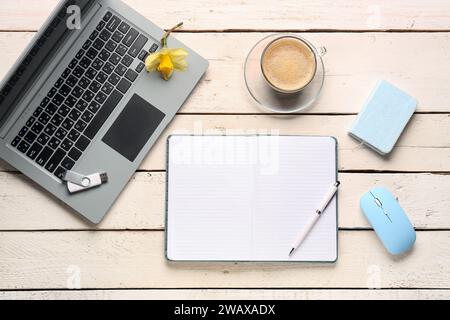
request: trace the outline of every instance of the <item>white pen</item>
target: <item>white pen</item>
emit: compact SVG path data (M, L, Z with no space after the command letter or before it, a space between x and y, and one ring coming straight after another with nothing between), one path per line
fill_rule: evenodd
M323 212L324 212L328 205L335 195L337 191L340 184L338 180L329 190L327 193L318 209L316 210L314 215L309 222L302 231L294 245L291 250L289 254L290 257L297 249L302 243L306 237L312 229L320 217Z

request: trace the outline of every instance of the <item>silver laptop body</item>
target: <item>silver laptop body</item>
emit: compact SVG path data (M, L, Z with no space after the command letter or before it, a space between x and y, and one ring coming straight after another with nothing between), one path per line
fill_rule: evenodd
M170 47L184 47L188 52L188 71L177 73L167 83L156 73L148 74L143 67L143 62L148 53L158 50L164 31L118 0L73 0L60 3L0 84L0 157L94 224L100 222L161 134L190 94L208 67L207 61L172 37L168 40ZM66 183L61 179L67 170L87 175L106 171L109 181L99 187L73 194L69 193ZM77 7L81 13L81 19L77 20Z

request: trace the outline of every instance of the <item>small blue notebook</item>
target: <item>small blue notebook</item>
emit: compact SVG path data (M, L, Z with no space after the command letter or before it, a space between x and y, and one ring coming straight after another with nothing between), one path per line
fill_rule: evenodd
M360 113L349 132L350 135L373 149L383 155L390 153L416 109L417 103L416 99L399 89L385 81L381 80L379 82Z

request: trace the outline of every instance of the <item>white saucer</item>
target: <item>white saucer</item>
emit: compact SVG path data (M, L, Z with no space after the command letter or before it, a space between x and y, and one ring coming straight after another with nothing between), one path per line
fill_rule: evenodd
M293 113L302 111L312 106L319 96L323 86L325 74L323 61L321 55L316 48L305 39L296 35L295 36L308 43L315 53L317 61L317 69L316 74L312 81L303 89L299 93L290 94L276 93L267 83L262 73L260 61L261 61L261 56L264 50L269 43L279 37L288 35L293 36L292 34L273 34L262 39L252 48L247 57L245 64L244 71L245 81L250 94L258 104L264 108L277 113Z

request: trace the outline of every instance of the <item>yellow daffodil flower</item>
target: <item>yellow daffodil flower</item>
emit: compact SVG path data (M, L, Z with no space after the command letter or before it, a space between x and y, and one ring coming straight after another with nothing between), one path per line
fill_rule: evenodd
M179 23L179 24L165 33L161 41L162 45L162 49L158 52L153 53L148 56L145 62L146 68L148 72L159 71L164 79L166 81L170 79L174 71L183 71L187 69L188 65L186 59L188 55L187 51L181 48L173 49L167 47L167 39L171 32L182 26L183 23Z
M178 71L183 71L187 69L188 65L185 59L189 53L187 51L181 48L176 49L164 48L157 52L152 54L148 56L145 62L146 68L148 72L159 71L165 80L169 80L175 70Z

